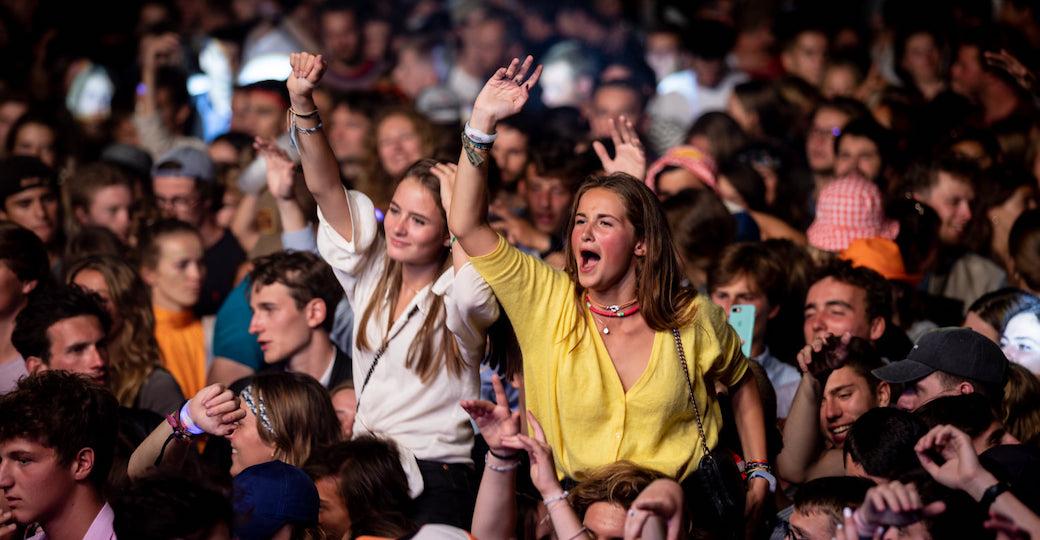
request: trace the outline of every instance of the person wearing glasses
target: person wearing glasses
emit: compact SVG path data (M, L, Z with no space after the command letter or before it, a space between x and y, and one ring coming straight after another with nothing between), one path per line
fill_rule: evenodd
M153 187L156 206L164 218L172 218L185 222L197 229L204 248L203 260L207 269L198 301L194 308L195 313L200 316L214 314L235 284L240 266L247 261L246 253L229 229L218 224L216 214L223 196L223 188L215 179L215 169L211 160L205 152L188 146L180 146L169 151L158 159L152 169Z

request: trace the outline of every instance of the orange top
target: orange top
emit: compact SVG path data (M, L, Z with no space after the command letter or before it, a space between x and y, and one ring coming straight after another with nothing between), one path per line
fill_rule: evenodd
M205 368L206 362L205 335L201 320L189 311L175 312L153 307L155 318L155 335L162 354L164 367L171 373L181 388L183 395L190 398L205 386L206 378Z

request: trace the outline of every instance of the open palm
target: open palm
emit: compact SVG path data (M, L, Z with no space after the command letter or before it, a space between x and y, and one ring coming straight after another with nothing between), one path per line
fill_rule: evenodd
M523 107L529 97L531 88L536 84L543 68L540 64L528 78L527 74L533 63L533 56L527 56L522 65L517 57L513 59L508 67L498 69L487 82L477 97L474 104L474 113L480 112L496 120L500 120L518 113Z
M604 145L598 141L593 142L593 148L600 160L605 172L609 174L617 172L626 173L642 181L646 172L646 159L645 152L634 127L631 121L622 115L618 120L611 119L611 137L615 151L615 156L611 158Z
M503 438L514 437L519 433L520 423L518 414L510 410L503 386L497 374L492 374L492 384L496 399L496 403L480 400L465 400L461 402L462 408L471 416L491 450L500 455L512 454L514 450L502 445Z

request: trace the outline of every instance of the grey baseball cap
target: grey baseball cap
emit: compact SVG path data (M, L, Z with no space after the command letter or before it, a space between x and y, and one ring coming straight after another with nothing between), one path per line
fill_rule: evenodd
M152 168L152 177L189 177L208 182L215 181L215 167L206 152L189 146L179 146L165 153L156 161Z

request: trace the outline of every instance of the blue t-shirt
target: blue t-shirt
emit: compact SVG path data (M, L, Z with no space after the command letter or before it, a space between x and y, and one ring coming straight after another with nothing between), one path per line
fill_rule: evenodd
M247 292L252 283L249 279L243 279L240 284L231 291L217 312L213 333L213 356L222 357L242 364L256 371L264 364L262 351L256 337L249 333L249 328L252 316L252 312L247 298Z

